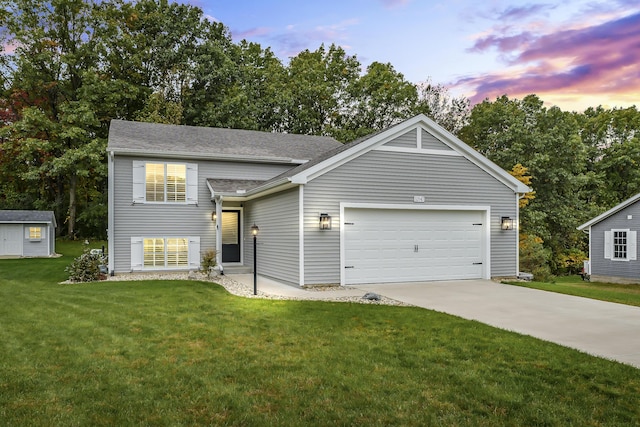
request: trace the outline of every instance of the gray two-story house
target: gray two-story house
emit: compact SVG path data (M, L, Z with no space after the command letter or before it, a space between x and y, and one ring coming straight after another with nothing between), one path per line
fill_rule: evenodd
M215 249L222 266L253 266L252 226L257 225L258 274L296 285L343 284L484 278L516 276L518 269L518 199L530 189L422 114L378 133L344 145L330 138L238 130L115 121L111 123L108 147L109 185L109 271L114 274L144 271L174 271L198 269L203 251Z

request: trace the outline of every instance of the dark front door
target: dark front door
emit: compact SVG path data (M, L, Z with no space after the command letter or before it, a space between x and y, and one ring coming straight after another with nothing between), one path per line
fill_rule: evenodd
M229 263L241 261L240 234L240 211L222 211L222 263L227 262Z

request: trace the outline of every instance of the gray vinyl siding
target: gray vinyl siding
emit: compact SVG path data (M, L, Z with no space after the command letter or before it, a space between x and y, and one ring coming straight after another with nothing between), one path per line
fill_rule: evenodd
M421 128L421 144L423 149L449 150L453 150L452 149L434 136L428 132Z
M299 189L296 188L268 196L245 203L244 240L244 265L253 266L253 238L251 232L251 227L254 223L259 226L260 230L258 237L258 274L294 284L299 284Z
M33 257L50 256L50 236L48 224L35 224L25 224L23 228L23 256L28 257ZM29 234L29 227L41 227L41 234L42 238L39 240L31 240L28 238Z
M603 276L620 277L628 279L635 279L640 280L640 255L637 260L625 261L613 260L604 258L604 232L613 229L628 229L631 231L640 231L640 203L636 202L591 227L591 255L590 259L591 263L591 274L597 276ZM627 215L632 215L632 220L627 219Z
M425 205L491 206L491 277L516 275L516 248L517 230L501 231L500 220L502 216L516 217L516 196L513 191L463 157L379 151L371 151L309 182L304 188L305 244L305 284L336 283L340 282L340 202L388 204L406 204L408 208L416 206L413 202L413 195L425 196ZM318 231L318 212L328 212L332 217L332 231Z
M417 148L417 144L416 129L414 129L398 137L391 141L386 144L388 146L408 148Z
M215 229L210 217L214 207L209 189L206 183L206 178L249 179L264 180L269 179L289 169L288 165L252 164L245 163L184 160L185 163L198 163L198 204L132 204L133 190L133 161L168 162L183 162L184 161L169 158L152 158L116 156L114 160L114 256L114 271L118 273L131 271L131 237L179 237L200 236L200 252L210 249L215 249Z

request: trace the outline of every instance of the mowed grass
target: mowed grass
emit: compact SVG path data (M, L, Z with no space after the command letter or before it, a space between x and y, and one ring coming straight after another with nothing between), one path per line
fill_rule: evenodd
M566 277L558 277L555 283L535 282L508 282L509 284L536 289L583 297L612 302L635 306L640 306L640 285L628 285L583 281L580 276L568 276Z
M32 426L105 425L234 425L251 426L274 425L421 425L496 426L532 425L621 426L637 425L640 419L640 370L535 339L424 309L339 303L248 299L232 296L216 284L194 281L154 281L59 285L71 257L41 260L0 260L0 425ZM72 244L69 251L80 253Z

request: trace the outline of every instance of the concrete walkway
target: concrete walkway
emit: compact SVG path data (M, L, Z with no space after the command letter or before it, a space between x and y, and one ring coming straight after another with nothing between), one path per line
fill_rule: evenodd
M360 297L367 292L374 292L383 296L420 307L450 314L549 341L594 355L628 364L640 368L640 307L636 307L508 285L499 284L488 280L476 280L359 285L340 290L317 292L301 289L258 276L258 290L269 295L312 300L348 297ZM230 277L249 286L253 286L253 275L231 275Z

